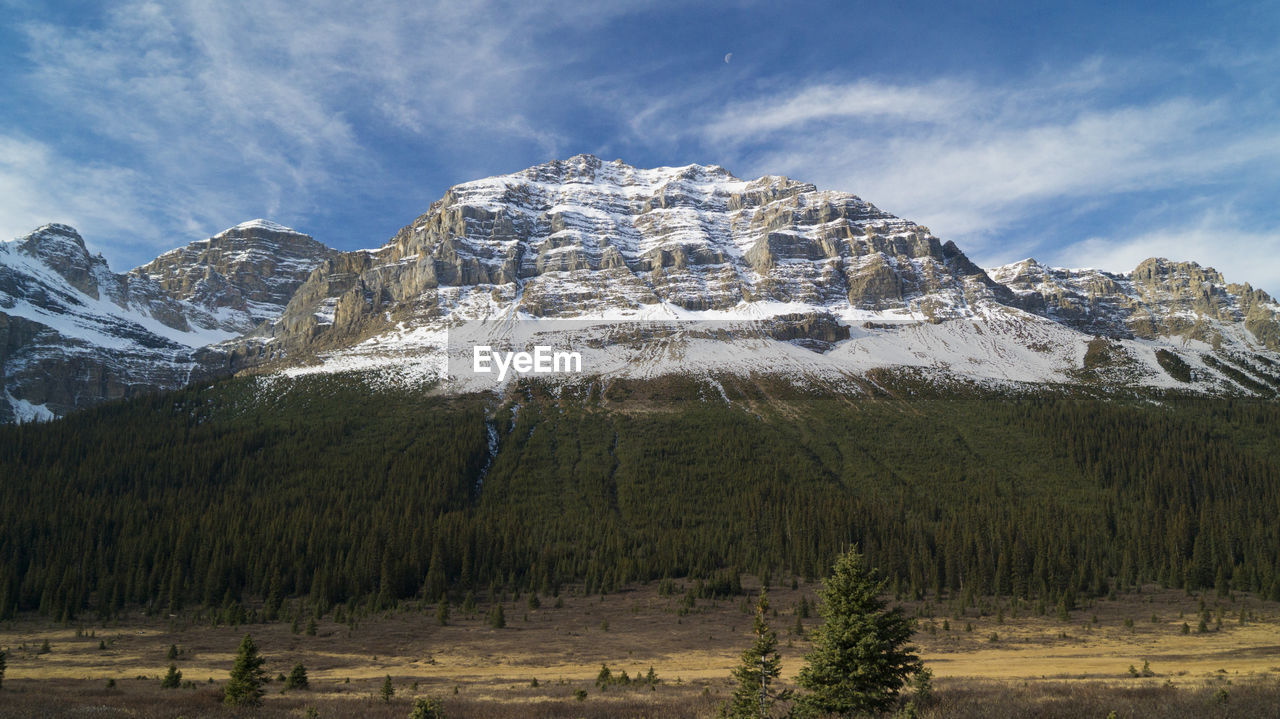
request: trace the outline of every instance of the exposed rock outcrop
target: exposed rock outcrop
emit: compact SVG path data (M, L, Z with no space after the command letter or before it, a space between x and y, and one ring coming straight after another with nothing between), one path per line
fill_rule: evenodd
M105 400L124 398L143 392L171 389L203 377L228 371L234 364L219 351L204 347L242 334L259 321L277 316L313 267L333 252L308 237L258 220L166 254L144 268L123 274L112 273L102 256L90 256L80 235L68 225L49 224L15 241L0 243L0 367L5 395L0 403L0 423L56 416Z

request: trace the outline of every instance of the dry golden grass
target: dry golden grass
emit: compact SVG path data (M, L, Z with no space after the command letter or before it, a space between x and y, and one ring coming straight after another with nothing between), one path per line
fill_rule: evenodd
M216 716L228 713L216 702L242 635L250 632L265 656L271 677L304 663L311 680L311 691L282 693L278 682L268 686L266 715L297 716L310 705L326 716L407 716L413 696L436 695L455 716L710 716L729 690L728 674L749 641L751 599L704 601L682 616L679 596L660 597L654 584L603 597L564 593L562 608L543 596L541 609L528 610L525 598L505 602L507 628L488 628L483 609L470 617L455 608L448 627L436 624L433 607L412 606L342 625L322 618L317 636L292 633L288 622L233 627L196 623L194 615L163 619L134 617L102 625L60 626L30 618L0 626L0 647L9 648L8 668L0 696L0 716L71 715L87 707L109 717L117 710L133 716ZM1004 604L1002 619L993 599L985 616L974 608L905 603L908 613L923 614L917 638L920 653L937 678L940 716L965 716L964 703L1008 702L1040 685L1038 697L1023 697L1037 707L1054 707L1054 693L1098 694L1098 702L1205 702L1204 692L1230 686L1239 696L1280 697L1280 606L1248 597L1204 599L1215 620L1220 606L1225 617L1221 628L1197 635L1200 598L1150 588L1114 601L1099 601L1072 613L1068 622ZM815 600L817 585L770 590L786 675L792 678L801 666L808 639L791 634L801 594ZM597 689L593 682L602 664L635 677L653 667L662 681L655 687ZM160 690L170 644L183 650L175 663L195 688ZM398 699L390 706L375 699L384 676L392 676ZM1147 661L1154 676L1131 676L1130 665L1140 670ZM577 689L589 692L585 702L574 699ZM808 630L821 621L816 617L803 621ZM1236 703L1233 716L1251 716ZM1181 633L1185 621L1194 633Z

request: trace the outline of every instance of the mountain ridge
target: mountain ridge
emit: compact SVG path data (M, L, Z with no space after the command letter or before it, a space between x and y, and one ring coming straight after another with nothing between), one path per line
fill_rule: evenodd
M467 323L564 320L730 322L726 346L709 346L703 332L675 333L673 358L658 359L642 339L598 355L600 372L711 376L720 371L747 374L763 371L846 384L884 368L909 368L943 381L956 378L1003 386L1044 384L1270 396L1280 383L1280 306L1267 294L1194 263L1150 258L1128 273L1052 268L1030 259L984 271L955 244L853 195L774 175L744 181L718 165L647 169L581 155L455 186L380 247L340 253L302 233L259 218L172 250L122 275L112 274L101 257L91 259L74 229L52 224L6 246L3 258L27 257L59 278L44 283L16 278L49 277L39 266L0 261L0 311L6 324L5 387L11 421L57 394L15 362L45 346L44 374L58 375L52 318L105 295L119 324L158 323L166 358L144 352L121 364L122 350L100 341L98 362L113 378L141 376L148 361L185 369L75 398L58 396L49 415L136 391L171 388L192 378L239 372L288 374L357 370L406 374L416 383L448 379L448 333ZM12 311L36 284L51 298L44 314ZM787 324L762 345L746 324L766 318ZM92 363L93 342L67 341L66 357ZM825 333L820 353L802 345L815 326ZM833 343L831 325L846 327ZM44 345L25 335L46 333Z
M895 364L995 382L1080 384L1082 371L1098 383L1230 394L1243 386L1197 357L1212 351L1275 357L1277 307L1268 295L1193 264L1152 259L1125 274L1047 269L1035 262L1039 279L1018 275L1015 265L983 271L951 241L944 243L921 225L885 213L859 197L774 175L744 182L717 165L646 169L580 156L456 186L380 248L343 253L316 270L277 321L259 328L259 336L239 346L247 365L301 371L310 363L319 371L397 371L418 362L421 377L443 378L448 370L429 358L444 349L440 333L467 321L574 319L742 321L780 315L830 315L856 332L816 367L812 358L779 346L741 361L692 361L693 350L664 365L641 362L642 351L603 359L600 365L624 373L643 363L642 372L756 372L767 356L770 366L839 379ZM1091 344L1100 339L1116 343L1105 373L1083 366ZM1184 383L1168 374L1165 363L1194 364L1203 382ZM1262 376L1254 378L1267 385L1271 366L1246 358Z
M46 419L102 401L133 396L141 392L172 389L194 380L219 373L221 354L206 347L238 336L257 324L239 289L256 287L254 272L241 265L230 280L218 273L214 262L188 259L186 275L200 275L194 288L216 284L222 290L211 294L184 293L181 286L167 284L164 274L136 270L115 274L101 255L91 257L79 232L64 224L49 224L13 241L0 243L0 362L6 402L0 403L0 422ZM305 276L291 278L275 270L278 263L271 260L258 271L276 285L300 284ZM164 254L153 263L190 249L191 245ZM239 237L251 244L262 238ZM282 305L267 314L277 314Z

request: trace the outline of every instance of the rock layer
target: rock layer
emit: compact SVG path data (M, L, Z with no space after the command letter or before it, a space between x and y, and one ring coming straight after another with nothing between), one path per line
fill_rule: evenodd
M1193 263L1151 258L1127 274L1053 268L1029 260L986 271L924 227L886 213L860 198L776 175L743 181L717 165L642 169L583 155L456 186L378 249L339 253L291 229L258 219L170 252L126 274L113 274L70 227L52 224L0 247L0 357L6 402L0 402L0 422L57 415L98 401L178 386L193 379L247 369L293 370L314 366L389 368L439 352L445 329L484 319L698 320L755 322L744 334L788 345L770 368L734 349L722 354L747 372L793 367L847 375L894 366L933 369L976 380L1167 388L1185 385L1204 393L1266 394L1280 385L1280 307L1269 295ZM670 331L657 340L735 338L732 329ZM665 371L659 354L640 346L635 356L654 359L649 371Z
M250 330L258 321L276 316L312 268L331 251L302 234L256 221L163 255L145 268L122 274L112 273L102 256L90 256L80 235L68 225L49 224L16 241L0 243L0 370L3 374L4 401L0 403L0 423L55 416L102 401L173 388L230 368L222 352L203 348Z
M290 352L331 348L355 341L402 322L427 322L449 317L472 319L504 307L522 316L547 318L632 313L660 304L688 311L727 310L759 302L851 307L869 310L907 308L937 322L962 315L964 305L979 298L1012 296L949 243L945 245L926 228L891 215L851 194L817 190L813 185L774 175L744 182L719 166L641 169L584 155L508 175L457 185L380 249L342 254L327 261L309 279L267 335Z

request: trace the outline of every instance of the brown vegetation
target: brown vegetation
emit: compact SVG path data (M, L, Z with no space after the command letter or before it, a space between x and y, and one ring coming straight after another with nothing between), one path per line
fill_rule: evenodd
M435 605L405 605L395 611L335 624L332 614L319 620L316 635L292 631L290 622L215 627L195 613L165 619L132 617L102 625L62 626L28 618L0 626L0 648L9 648L8 669L0 699L0 717L76 715L158 717L237 716L219 702L237 646L246 631L253 635L274 678L303 663L312 689L282 692L283 680L270 682L260 716L301 717L310 706L321 716L406 717L416 696L439 697L450 717L708 717L730 693L729 672L750 640L753 607L750 596L685 605L677 582L677 592L662 597L654 584L608 595L543 597L532 610L527 597L505 596L506 628L490 628L485 601L471 615L454 606L447 626L438 625ZM983 717L1181 716L1272 716L1280 698L1280 606L1251 597L1195 596L1148 587L1141 593L1092 602L1060 618L1054 609L986 597L963 609L956 603L907 602L908 613L919 617L918 647L936 677L934 701L920 716ZM817 584L770 589L785 678L792 681L802 664L808 641L794 632L800 598L816 599ZM602 663L637 680L652 666L660 683L595 686ZM161 689L161 679L172 662L183 672L184 688ZM392 676L396 697L387 705L377 695L386 675ZM821 620L801 619L807 631Z

